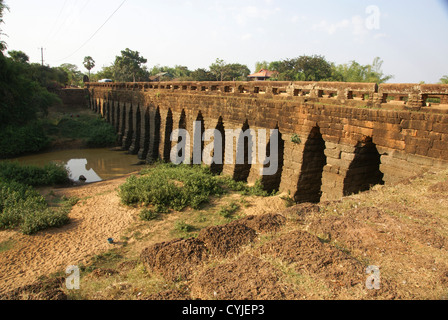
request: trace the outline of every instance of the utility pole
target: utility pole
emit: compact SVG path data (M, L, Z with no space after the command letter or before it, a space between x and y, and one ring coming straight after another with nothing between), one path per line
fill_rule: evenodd
M38 49L42 50L41 51L41 58L42 66L44 66L44 48L42 47Z

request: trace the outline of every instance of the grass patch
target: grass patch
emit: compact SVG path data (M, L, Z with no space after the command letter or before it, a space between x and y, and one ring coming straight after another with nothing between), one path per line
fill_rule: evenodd
M5 252L10 250L15 246L15 242L12 240L8 240L0 243L0 253Z
M222 206L218 212L219 213L217 214L226 219L231 219L234 215L240 208L240 207L236 202L232 202L228 205L224 206Z

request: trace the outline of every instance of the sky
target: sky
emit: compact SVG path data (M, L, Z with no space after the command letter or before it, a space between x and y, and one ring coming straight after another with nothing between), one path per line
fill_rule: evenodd
M112 64L121 51L127 48L138 52L148 60L148 68L158 65L165 66L183 65L190 69L207 68L219 58L229 63L245 64L254 72L256 61L275 61L307 55L320 55L337 64L349 63L354 60L364 65L372 63L375 57L379 57L384 61L383 72L394 76L390 83L437 83L441 77L448 74L448 0L316 0L312 1L292 0L67 0L4 0L11 10L5 12L3 30L9 50L23 50L30 58L31 62L41 62L41 47L43 49L45 63L53 67L66 63L76 64L82 72L86 72L82 64L85 56L91 56L96 62L94 72Z

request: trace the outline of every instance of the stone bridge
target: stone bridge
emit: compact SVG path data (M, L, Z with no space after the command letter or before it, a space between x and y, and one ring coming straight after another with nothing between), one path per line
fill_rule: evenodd
M215 129L222 133L225 141L226 130L251 129L260 132L278 129L280 134L279 153L279 168L276 175L262 176L260 172L263 164L252 164L247 159L248 147L245 143L245 164L212 164L211 168L214 173L231 175L237 180L253 183L260 180L266 190L278 190L289 194L298 202L314 202L339 199L350 194L362 192L377 184L392 184L419 174L430 168L448 168L448 85L388 84L336 83L329 82L150 82L146 83L89 83L90 108L99 113L116 127L123 150L150 162L160 159L169 162L172 147L177 144L170 140L172 132L179 128L193 132L194 123L200 122L202 133L206 129ZM224 158L227 153L236 151L223 147L220 153ZM198 146L191 140L191 150Z

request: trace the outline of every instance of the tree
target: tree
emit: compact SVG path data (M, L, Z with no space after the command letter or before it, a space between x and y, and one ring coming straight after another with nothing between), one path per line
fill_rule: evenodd
M312 56L301 56L297 58L287 59L280 61L275 61L268 64L268 62L257 63L257 67L263 67L273 71L279 72L277 79L287 81L331 81L333 74L333 64L329 62L322 56L314 55Z
M192 72L190 77L191 77L193 81L215 81L216 79L214 75L209 71L205 69L199 68Z
M8 51L8 54L13 61L19 63L21 63L26 64L24 63L29 63L29 56L22 51L21 51L11 50L13 51Z
M103 68L95 74L92 74L91 77L92 77L91 82L96 82L102 79L113 79L114 77L114 65L110 65L112 66L103 66Z
M217 81L224 81L225 74L226 72L226 64L224 60L217 58L215 62L209 68L211 72L215 77Z
M215 77L216 81L227 81L246 80L250 72L249 68L245 65L240 64L236 63L232 64L227 64L223 59L217 59L215 63L214 63L209 67L210 71Z
M234 64L229 64L226 66L226 70L225 79L231 81L246 81L247 77L250 73L250 72L249 68L245 65L244 65L236 63Z
M260 61L262 62L256 62L255 68L255 72L259 72L260 70L265 69L269 70L269 62L265 61Z
M5 9L8 10L9 10L9 7L4 4L4 0L0 0L0 25L4 23L3 18L3 13ZM6 49L6 43L2 40L0 38L0 53ZM1 28L0 31L0 36L4 35L2 32Z
M84 62L83 63L84 67L88 70L89 74L89 80L91 76L91 71L95 66L95 62L91 56L88 56L84 58Z
M143 81L148 80L149 74L147 67L142 65L147 63L147 59L141 56L138 51L133 51L127 48L121 52L121 56L117 56L114 65L114 76L116 80L123 82L129 82L131 81L136 82L136 80Z
M291 61L292 62L297 73L295 76L295 80L308 81L320 81L331 80L332 70L331 64L322 56L314 55L312 56L302 56L298 58Z
M448 75L444 75L440 80L441 84L448 84Z
M376 57L371 65L366 65L364 66L355 61L351 61L350 64L346 64L335 66L333 69L334 73L333 77L345 82L353 82L376 83L380 84L387 82L394 77L390 75L384 75L382 69L383 61L378 57Z
M81 72L79 71L77 66L73 64L65 63L66 64L62 64L59 68L63 70L68 74L68 78L70 85L79 86L82 84L83 76Z

